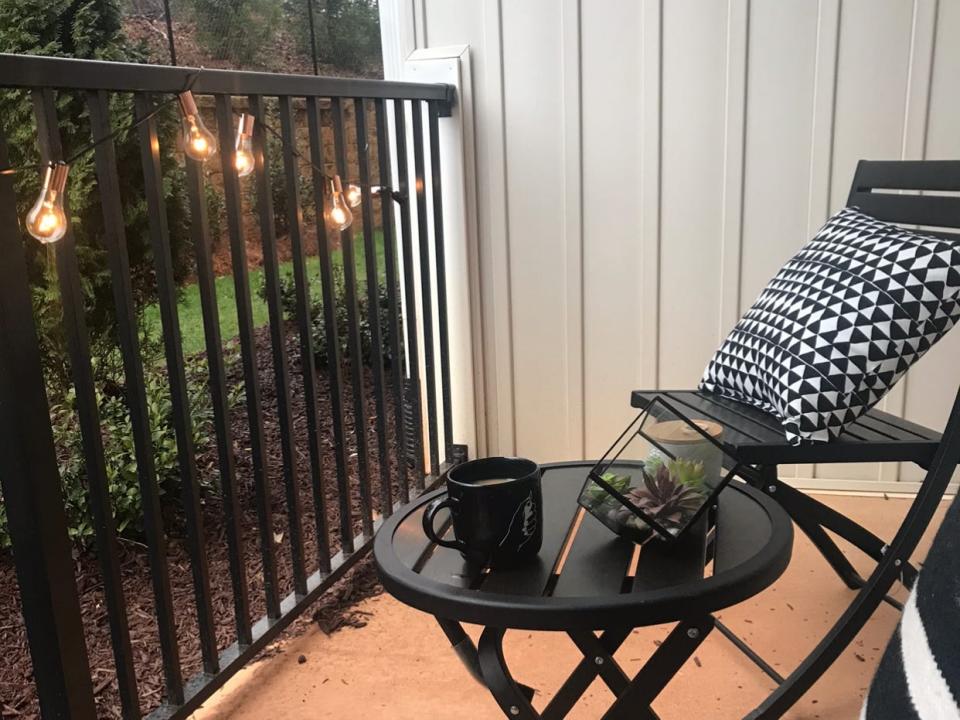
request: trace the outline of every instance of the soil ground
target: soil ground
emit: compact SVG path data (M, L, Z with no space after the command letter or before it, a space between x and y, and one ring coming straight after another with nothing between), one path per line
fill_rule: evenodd
M146 546L124 539L118 547L142 709L147 712L158 704L164 687ZM0 645L4 650L4 662L0 664L0 718L37 718L38 708L12 558L0 554ZM268 462L274 549L276 553L281 598L293 591L287 506L282 479L282 462L269 327L256 331L261 395ZM119 702L99 565L93 552L76 554L76 574L100 719L119 717ZM252 473L249 429L243 403L234 406L231 419L240 501L244 556L252 623L265 614L262 567ZM190 560L181 527L168 527L168 563L183 676L190 679L201 667ZM301 523L308 575L317 568L315 518L307 443L307 422L297 335L291 331L287 339L299 496L302 504ZM204 498L203 513L212 601L220 650L235 642L232 598L223 509L217 495ZM376 589L370 564L361 564L321 599L287 632L294 635L315 620L326 632L360 620L344 609ZM327 377L323 370L317 372L320 393L319 412L327 522L333 554L339 549L338 492L335 469L333 423ZM356 462L357 450L349 368L344 368L344 409L349 467L349 485L354 531L359 532L362 506ZM366 370L365 399L371 494L376 508L379 496L380 478L375 427L376 411L371 374ZM397 447L394 441L392 397L389 384L386 390L388 429L388 453L394 498L399 498ZM228 387L243 382L238 353L227 352ZM215 446L196 458L202 474L218 465Z

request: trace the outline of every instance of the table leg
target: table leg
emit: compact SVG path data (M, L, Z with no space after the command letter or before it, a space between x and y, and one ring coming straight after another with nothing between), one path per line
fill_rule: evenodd
M711 615L694 621L683 621L678 624L635 676L625 691L619 695L615 702L601 720L632 720L657 718L649 706L712 630L715 622Z
M478 652L481 671L486 684L506 716L520 720L538 720L542 717L536 712L527 696L512 677L506 665L502 644L505 629L488 627L482 632L478 645Z
M452 648L470 674L477 682L486 687L487 685L482 673L477 649L470 637L468 636L459 622L437 617L435 618L450 642ZM534 689L522 684L517 685L528 700L534 696Z
M592 637L605 654L585 651L585 657L550 701L542 713L543 720L560 720L566 716L586 691L598 674L601 666L596 663L596 656L601 657L604 661L603 665L610 665L616 668L624 679L623 687L616 687L607 680L607 684L617 696L630 681L612 659L612 655L623 643L631 632L631 627L606 631L597 639L592 632L584 632ZM577 642L573 632L570 637Z

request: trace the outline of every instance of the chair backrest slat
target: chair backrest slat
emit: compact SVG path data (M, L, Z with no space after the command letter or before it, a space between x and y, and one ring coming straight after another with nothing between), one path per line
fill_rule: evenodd
M858 164L847 203L881 220L901 224L960 229L960 161L875 161L861 160ZM933 234L960 242L960 234L940 231ZM938 194L907 194L897 191L907 191ZM946 195L941 193L958 193Z

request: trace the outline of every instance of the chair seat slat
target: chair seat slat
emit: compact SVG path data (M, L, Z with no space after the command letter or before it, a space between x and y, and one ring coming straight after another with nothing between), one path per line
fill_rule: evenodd
M874 409L859 419L833 442L794 446L786 441L783 429L776 418L757 409L735 401L699 391L634 391L632 399L634 407L645 408L657 395L676 405L677 410L698 415L725 425L724 442L742 462L754 464L773 464L835 462L875 462L900 461L926 464L933 455L940 437L938 433L914 423Z

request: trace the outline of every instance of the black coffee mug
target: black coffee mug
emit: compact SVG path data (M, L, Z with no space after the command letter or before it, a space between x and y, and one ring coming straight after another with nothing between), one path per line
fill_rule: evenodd
M514 565L537 554L541 546L543 517L540 466L533 461L521 458L491 457L467 462L450 469L447 480L447 496L436 499L429 504L423 516L424 531L434 543L460 551L470 563L500 567ZM452 518L454 540L445 540L437 535L434 526L435 514L443 508L449 508Z

